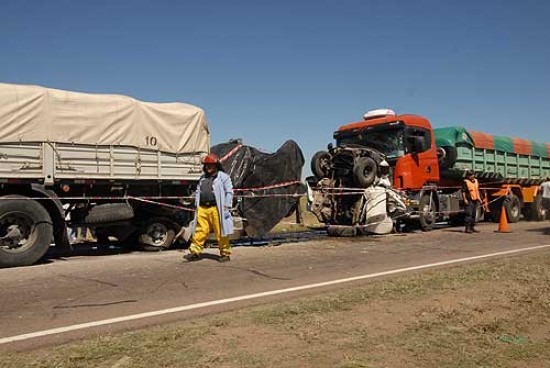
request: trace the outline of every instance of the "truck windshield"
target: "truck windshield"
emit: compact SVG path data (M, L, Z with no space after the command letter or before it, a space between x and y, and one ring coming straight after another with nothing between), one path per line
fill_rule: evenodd
M404 130L401 128L397 128L393 129L366 131L359 132L357 135L344 136L340 137L337 142L339 146L344 145L358 145L376 149L385 155L389 158L396 158L404 155L405 151L404 146Z

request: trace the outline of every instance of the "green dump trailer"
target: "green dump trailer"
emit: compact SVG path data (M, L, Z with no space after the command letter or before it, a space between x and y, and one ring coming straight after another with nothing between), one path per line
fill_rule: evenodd
M534 220L542 220L548 216L542 206L541 199L537 194L538 186L546 178L550 177L550 144L539 143L523 139L492 135L475 131L461 127L456 126L434 129L438 153L441 181L440 186L459 186L463 179L465 170L473 169L490 201L490 211L496 220L503 204L506 205L509 222L516 222L522 214L527 218ZM507 197L506 203L496 199Z

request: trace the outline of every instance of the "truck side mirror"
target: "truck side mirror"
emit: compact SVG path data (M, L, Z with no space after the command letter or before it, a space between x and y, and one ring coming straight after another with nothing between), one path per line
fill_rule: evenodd
M333 144L331 143L330 142L327 146L327 149L330 153L333 149Z

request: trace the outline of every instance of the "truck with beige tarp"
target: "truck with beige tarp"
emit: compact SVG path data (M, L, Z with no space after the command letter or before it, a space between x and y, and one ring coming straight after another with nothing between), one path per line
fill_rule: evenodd
M201 174L201 157L209 152L210 134L204 110L186 103L158 103L142 102L127 96L78 93L34 86L0 83L0 268L33 264L44 256L52 242L59 247L69 247L67 223L71 227L101 228L104 234L126 241L137 242L144 247L163 249L172 245L176 233L192 219L192 211L180 200L190 195Z

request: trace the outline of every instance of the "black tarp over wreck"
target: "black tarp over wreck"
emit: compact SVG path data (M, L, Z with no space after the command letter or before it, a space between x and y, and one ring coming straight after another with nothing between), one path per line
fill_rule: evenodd
M233 140L229 142L216 145L211 148L211 152L217 154L221 159L225 172L229 174L232 180L236 195L243 195L244 197L236 196L238 213L245 219L245 230L248 236L259 236L268 232L279 222L295 210L299 201L299 196L284 196L290 194L304 194L306 189L301 182L302 169L304 164L304 158L302 152L297 143L291 140L286 141L276 152L271 154L265 153L253 147L242 144L240 140ZM258 197L251 198L254 194Z

